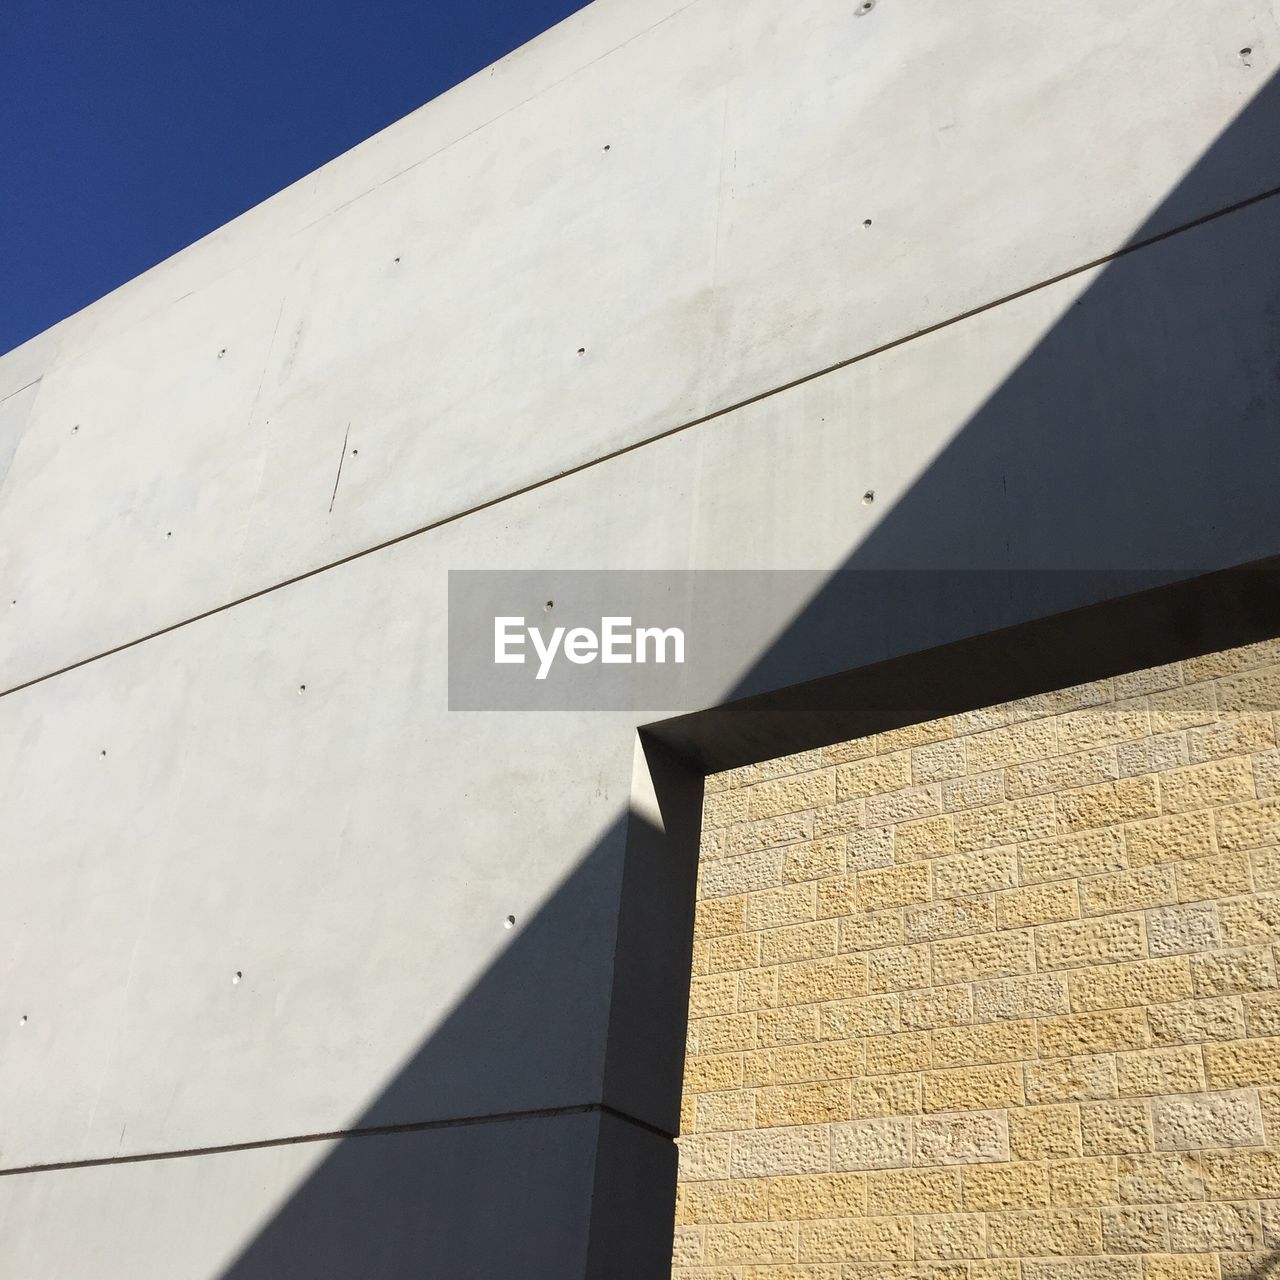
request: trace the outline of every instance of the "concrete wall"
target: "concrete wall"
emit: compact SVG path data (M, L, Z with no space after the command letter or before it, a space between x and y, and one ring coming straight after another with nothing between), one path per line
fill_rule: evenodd
M453 1276L659 1275L667 1267L700 767L637 746L635 714L448 712L444 613L449 568L531 568L530 607L560 595L570 568L811 569L999 570L996 592L900 578L893 609L856 609L840 594L760 599L667 718L1104 601L1145 584L1277 555L1277 315L1276 10L1259 1L953 5L942 0L882 0L876 6L596 2L553 32L0 362L0 773L4 819L5 1012L0 1020L0 1255L16 1274L213 1276L407 1274L427 1255ZM763 731L732 748L764 759L790 746Z
M1239 1280L1264 1273L1279 1243L1280 1051L1275 943L1280 934L1280 767L1275 718L1280 702L1280 643L1266 642L904 727L710 777L704 815L685 1081L675 1275L685 1280L845 1280L882 1274L919 1280Z

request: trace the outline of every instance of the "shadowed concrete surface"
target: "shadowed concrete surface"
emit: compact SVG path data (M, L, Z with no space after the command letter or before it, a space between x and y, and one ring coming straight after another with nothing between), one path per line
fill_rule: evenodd
M856 180L824 176L858 123L845 114L799 144L816 162L773 196L814 242L790 234L766 250L741 223L743 263L769 259L800 289L770 330L756 301L730 323L713 307L671 329L661 313L630 355L641 372L695 330L696 393L640 409L621 434L592 435L578 424L620 422L608 400L667 373L637 373L553 414L537 395L505 402L514 432L477 451L445 432L431 451L466 473L431 493L401 450L405 489L338 534L267 530L234 495L293 491L260 453L242 475L221 406L170 474L104 493L102 459L59 472L70 402L118 387L120 349L72 393L17 391L8 427L15 460L0 491L10 579L11 691L0 702L11 896L0 919L11 947L0 1087L10 1104L0 1139L0 1254L14 1274L226 1276L661 1276L668 1263L700 772L652 743L636 754L634 715L450 713L444 705L444 578L448 568L527 566L546 574L528 608L556 595L556 572L580 567L829 568L834 581L798 612L780 602L743 601L747 660L715 670L722 704L930 651L934 666L897 668L988 704L1004 679L1035 680L1034 664L1001 670L1018 636L1041 637L1045 689L1056 686L1083 631L1031 632L949 651L954 642L1280 553L1273 503L1280 451L1280 274L1276 267L1280 149L1275 83L1238 53L1275 40L1269 7L1222 6L1203 28L1173 22L1144 60L1130 115L1020 120L1007 154L1035 153L1071 207L987 180L970 211L960 175L984 157L974 136L927 195L937 226L963 205L963 236L946 252L882 241L861 279L829 269L831 211L868 236L893 217L854 218ZM169 531L158 513L226 506L162 588L112 595L113 570L76 593L99 553L35 554L42 474L60 474L61 500L100 510L90 525ZM822 719L784 704L775 716L663 723L654 733L705 766L763 758L822 741ZM1134 4L1078 37L1077 63L1048 41L1020 91L1031 102L1128 63L1150 6ZM256 588L388 534L441 493L486 509L106 657L88 658ZM1220 80L1250 105L1135 211L1174 144L1161 113ZM498 503L504 490L642 438L646 429L726 405L857 355L843 368ZM728 45L744 68L820 55L783 20L744 22ZM967 35L951 24L926 38L913 8L885 0L873 11L943 64ZM1079 167L1106 144L1141 181L1105 191ZM161 395L131 439L119 423L112 446L146 456L174 404ZM725 41L717 29L659 84L699 84ZM842 739L867 682L828 693L827 742ZM329 501L339 457L285 436ZM582 288L626 313L627 279L585 273ZM1270 624L1254 588L1239 595L1227 632ZM335 395L393 402L336 366ZM1016 298L1010 295L1129 244L1133 251ZM441 365L418 356L449 404L467 402ZM246 423L267 365L240 370ZM869 355L871 347L996 301L978 313ZM156 313L202 350L214 329ZM1162 629L1119 652L1143 666ZM409 310L391 317L388 343L415 332ZM485 304L507 326L521 313L504 296ZM229 546L258 577L225 577ZM503 414L457 418L463 439ZM572 446L527 461L530 438ZM1189 621L1167 642L1193 647L1202 633ZM963 122L936 118L925 151ZM746 140L765 127L740 96ZM1207 592L1167 616L1218 607ZM318 249L309 239L293 248L302 272ZM650 67L640 35L621 45ZM202 382L182 391L199 417ZM493 484L507 450L520 466ZM890 68L872 76L891 103ZM458 334L485 332L459 311Z

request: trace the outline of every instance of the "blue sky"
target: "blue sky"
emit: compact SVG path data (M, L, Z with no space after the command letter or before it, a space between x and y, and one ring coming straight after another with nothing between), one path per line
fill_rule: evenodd
M0 0L0 352L7 351L334 157L584 6L582 0L208 0Z

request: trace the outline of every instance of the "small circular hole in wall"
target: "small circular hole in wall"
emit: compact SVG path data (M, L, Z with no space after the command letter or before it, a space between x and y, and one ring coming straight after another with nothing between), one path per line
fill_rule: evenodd
M80 428L78 424L73 426L71 430L73 434L78 433Z
M862 225L864 229L869 229L873 224L872 219L868 218L863 220Z
M577 349L577 354L580 356L584 355L586 351L585 347L581 347Z
M544 611L551 611L554 607L554 600L546 600L544 607Z
M222 359L226 353L226 349L221 349L218 353L218 359Z
M607 152L611 150L611 144L605 144L602 151Z
M107 754L106 749L102 749L99 754L99 758L106 758Z
M399 264L401 262L401 258L398 256L394 258L394 262L395 264Z
M862 501L863 505L871 505L875 499L875 494L874 490L868 490L863 494Z
M20 1017L19 1021L19 1025L23 1026L27 1025L28 1018L25 1014Z
M300 684L297 691L299 695L305 694L307 686L305 684Z
M358 449L354 447L351 451L352 456L358 456Z
M864 0L857 8L856 11L856 16L864 16L872 11L876 5L876 0Z
M1242 60L1251 56L1253 52L1252 47L1247 46L1240 49L1238 55Z
M509 930L514 928L516 921L514 915L510 915L503 921L503 927Z
M232 977L232 984L236 985L240 983L243 975L241 971L236 971Z
M167 531L165 535L166 539L170 539L172 536L172 531Z

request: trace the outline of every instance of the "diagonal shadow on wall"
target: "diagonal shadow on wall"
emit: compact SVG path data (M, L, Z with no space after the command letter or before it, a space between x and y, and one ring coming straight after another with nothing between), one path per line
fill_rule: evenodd
M1204 598L1184 597L1162 611L1144 604L1125 625L1103 612L1085 630L1008 630L999 646L965 639L1280 553L1280 252L1280 86L1273 79L1134 236L1128 250L1103 269L813 599L731 690L728 717L713 709L656 727L644 737L661 816L632 812L607 829L556 893L354 1126L383 1132L343 1138L225 1271L225 1280L436 1276L464 1280L585 1276L656 1279L669 1271L675 1165L670 1135L677 1126L702 770L761 759L874 730L1223 644L1223 633L1206 626ZM495 1117L449 1126L414 1126L427 1098L462 1079L494 1082L493 1096L518 1098L521 1076L552 1098L563 1055L601 1050L607 1008L608 1036L599 1098L565 1098L555 1114ZM1235 612L1227 632L1240 642L1275 625L1270 587L1227 591ZM581 975L574 938L612 923L620 900L615 972ZM1210 219L1241 171L1256 171L1258 200ZM808 702L776 691L826 679ZM838 673L873 669L871 683L830 684ZM915 342L946 342L956 328Z

